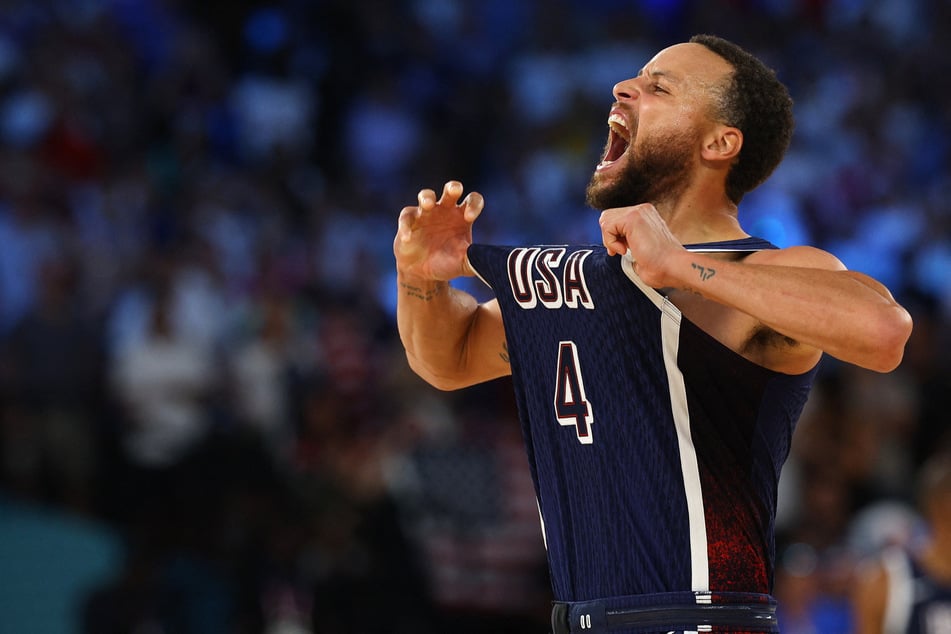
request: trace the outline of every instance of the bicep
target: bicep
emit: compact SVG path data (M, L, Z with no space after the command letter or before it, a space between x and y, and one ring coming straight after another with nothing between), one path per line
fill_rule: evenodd
M407 347L407 358L412 369L435 388L447 391L460 389L511 374L501 313L496 300L491 300L476 307L459 339L460 347L456 348L452 344L445 342L438 344L447 354L442 362L433 363L431 358L415 354Z
M838 273L847 278L864 285L889 302L895 302L894 297L885 285L867 274L856 271L850 270L835 256L830 253L814 247L801 246L777 250L762 251L750 255L746 260L751 263L774 265L804 268L821 269Z

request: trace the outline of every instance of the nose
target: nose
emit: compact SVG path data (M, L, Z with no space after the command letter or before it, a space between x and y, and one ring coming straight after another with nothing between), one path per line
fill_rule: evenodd
M612 91L616 101L635 99L640 94L636 86L636 78L632 78L616 83Z

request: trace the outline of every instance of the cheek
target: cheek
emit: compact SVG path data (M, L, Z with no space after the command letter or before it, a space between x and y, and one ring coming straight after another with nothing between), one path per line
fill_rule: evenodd
M637 135L633 140L637 141L641 137L648 139L668 138L674 136L681 136L685 133L693 134L698 128L699 118L695 110L685 104L675 108L669 108L662 110L644 109L639 118L636 131Z
M671 123L675 129L684 132L697 133L701 128L705 122L705 118L693 108L688 106L684 106L671 116Z

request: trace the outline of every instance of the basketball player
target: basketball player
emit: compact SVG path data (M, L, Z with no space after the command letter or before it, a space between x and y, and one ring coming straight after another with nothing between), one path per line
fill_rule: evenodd
M483 209L483 198L451 180L440 193L420 191L417 205L403 208L394 244L399 284L398 325L411 368L437 388L454 389L512 374L539 507L555 599L551 625L555 632L776 632L775 602L771 596L777 480L822 352L875 371L890 371L899 364L911 329L911 318L882 285L864 275L848 271L831 254L806 246L780 249L743 231L736 204L771 173L786 150L792 130L791 102L785 88L761 62L729 42L705 35L659 52L635 76L614 86L607 147L588 187L588 204L599 210L603 245L501 247L472 244L472 225ZM477 275L494 290L496 298L483 304L447 283L455 277Z
M855 586L854 601L857 632L873 634L951 634L951 452L932 457L922 469L919 478L919 506L929 530L924 544L920 548L895 546L887 548L878 561L862 571Z

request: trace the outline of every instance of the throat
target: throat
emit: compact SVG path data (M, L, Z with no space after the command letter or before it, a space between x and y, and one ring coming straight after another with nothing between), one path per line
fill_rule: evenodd
M739 223L735 206L714 212L697 205L681 203L674 207L665 209L658 206L659 212L676 238L683 244L698 245L744 239L750 237L742 228Z

